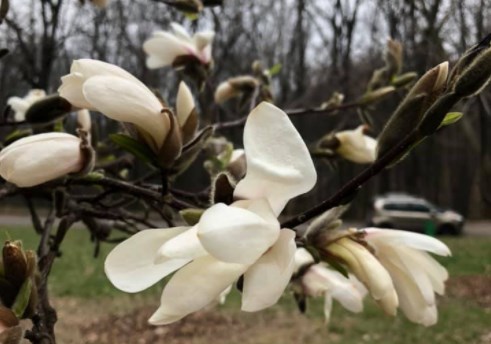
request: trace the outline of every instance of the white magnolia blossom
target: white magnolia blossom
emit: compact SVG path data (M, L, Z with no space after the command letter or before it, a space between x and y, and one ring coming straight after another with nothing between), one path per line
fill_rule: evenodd
M437 312L435 294L443 295L445 288L444 282L448 279L448 274L445 268L426 252L448 257L451 253L448 247L438 239L422 234L396 230L372 228L366 228L365 240L375 251L376 257L389 273L393 281L398 296L400 307L408 319L413 322L428 326L434 325L437 321Z
M35 186L71 173L79 172L84 166L84 158L80 147L81 141L78 137L64 133L47 133L30 136L16 141L0 151L0 175L6 180L20 187L28 187Z
M345 263L349 269L367 288L372 297L388 315L396 315L399 302L397 294L392 280L390 275L384 267L370 251L364 246L348 237L344 237L329 244L327 250L332 256L336 257Z
M162 31L153 32L153 37L144 42L143 49L148 56L146 62L149 69L154 69L172 65L177 58L183 56L191 56L204 65L209 65L212 59L211 52L212 44L215 33L211 31L198 32L191 37L184 27L176 23L171 23L172 32Z
M362 164L375 162L376 156L377 141L374 139L364 134L365 127L362 125L356 129L343 131L336 133L335 136L339 141L340 145L335 152L345 159L353 162Z
M295 262L298 268L302 266L308 266L299 278L300 287L303 294L310 297L317 297L324 296L324 313L327 324L329 322L332 309L332 303L333 299L338 301L344 308L357 314L363 310L363 299L367 292L367 290L355 276L350 274L348 279L337 271L331 269L322 264L313 264L314 260L308 251L302 248L298 248L295 254Z
M19 122L25 120L25 115L27 111L30 107L32 105L36 102L46 97L45 91L41 89L31 89L24 98L16 97L12 97L7 100L7 104L15 111L14 117L15 121Z
M145 85L132 75L124 70L114 65L97 60L87 59L82 59L73 61L70 73L62 78L62 84L58 90L60 96L66 99L75 107L98 111L115 120L134 124L143 138L154 151L159 151L165 141L171 126L171 120L167 112L162 112L163 106L157 97Z
M105 270L108 277L115 286L124 291L137 292L147 288L174 271L178 270L166 285L162 294L160 306L150 319L150 323L158 325L174 322L213 303L221 293L243 276L242 311L257 311L270 306L277 302L290 280L294 269L295 233L288 229L281 229L277 218L289 199L309 191L316 183L316 172L307 147L285 113L271 104L263 102L252 111L247 120L244 131L244 144L247 160L247 174L238 184L234 192L235 202L230 205L217 203L205 211L196 226L146 230L138 233L116 247L108 256L105 263Z

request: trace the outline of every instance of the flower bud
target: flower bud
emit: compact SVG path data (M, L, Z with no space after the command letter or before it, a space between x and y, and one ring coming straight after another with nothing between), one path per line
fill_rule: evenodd
M227 81L221 83L217 88L215 92L215 103L221 104L230 99L236 97L243 95L247 95L251 94L260 85L257 79L251 76L246 75L244 76L240 76L228 79Z
M397 88L399 88L405 86L410 83L417 78L418 74L415 72L410 72L397 76L396 76L392 79L391 84L393 86Z
M488 47L485 51L478 56L474 61L456 80L454 88L454 92L461 97L468 97L480 93L487 85L491 79L491 47Z
M28 269L26 256L22 248L22 244L18 241L11 242L6 240L2 252L3 266L5 277L14 287L20 287L26 278Z
M53 95L44 98L36 102L29 107L25 114L25 120L32 124L44 124L53 122L69 113L72 109L71 104L66 100L57 95Z
M227 170L237 181L241 179L245 176L247 167L245 152L243 149L236 149L232 151L230 159L226 168Z
M195 135L196 131L198 127L198 116L193 96L188 86L182 81L179 85L176 104L176 113L180 128L181 128L183 144L188 143Z
M14 116L15 120L19 122L25 120L26 113L31 106L38 101L44 99L46 95L45 91L41 89L31 89L28 93L24 98L12 97L8 99L7 103L15 112Z
M352 162L362 164L367 163L371 163L375 160L377 143L376 140L364 134L366 127L362 125L355 130L348 130L339 132L335 134L336 139L338 140L339 144L334 150L339 156Z
M0 175L6 180L20 187L32 187L63 176L72 173L81 173L91 161L87 160L81 147L82 141L75 136L64 133L47 133L26 137L16 141L0 151Z
M395 75L400 73L402 66L402 58L403 60L402 51L402 46L400 42L396 40L388 39L385 55L385 58L389 76Z
M397 144L412 131L418 128L425 113L441 95L445 89L448 72L448 62L444 62L433 68L424 74L412 88L405 98L400 104L385 126L378 139L378 149L377 156L380 157Z
M396 88L392 86L385 86L387 87L382 87L366 93L359 101L360 104L366 105L374 103L380 101L388 95L393 93L394 92Z

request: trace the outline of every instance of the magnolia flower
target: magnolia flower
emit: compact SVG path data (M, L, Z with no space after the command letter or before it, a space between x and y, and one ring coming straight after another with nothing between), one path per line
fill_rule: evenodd
M452 253L445 244L435 238L422 234L396 230L372 228L364 229L366 242L374 249L376 257L389 273L392 279L399 299L400 307L408 319L413 322L428 326L434 325L437 321L437 311L434 292L443 296L445 288L444 283L448 278L447 270L426 252L430 252L442 256L448 256Z
M376 157L376 151L377 141L374 139L364 134L365 126L361 125L356 129L343 131L336 133L335 136L339 141L339 145L336 149L336 153L345 159L361 164L374 162Z
M41 89L31 89L28 93L24 98L16 97L12 97L7 100L7 104L15 111L14 117L15 121L20 122L25 120L25 115L30 106L36 102L46 97L45 91Z
M64 133L46 133L23 138L13 143L0 151L0 175L6 180L20 187L28 187L35 186L71 173L81 172L85 165L85 160L81 148L81 141L78 137Z
M115 120L134 124L137 129L138 133L155 152L159 152L165 142L170 131L174 119L169 112L163 111L163 106L157 97L145 85L132 75L119 67L100 61L87 59L73 61L70 73L62 78L62 84L58 90L60 96L66 99L75 107L98 111Z
M384 267L368 249L359 243L349 237L343 237L340 239L336 240L328 245L325 249L331 257L335 257L347 265L350 271L366 286L372 297L388 315L396 315L398 304L398 297L390 275Z
M171 23L172 32L159 31L154 33L152 38L148 39L143 46L144 51L148 56L146 62L148 68L155 69L175 64L177 58L184 57L190 57L204 65L210 65L212 58L211 53L212 43L215 33L212 31L207 31L199 32L191 37L183 26L176 23Z
M183 143L187 143L193 138L195 133L198 126L198 117L194 100L193 96L189 88L183 80L179 85L176 102L176 112L177 120L183 134Z
M301 275L297 277L295 282L299 287L302 294L311 297L325 296L324 313L327 324L329 321L332 308L332 300L334 299L341 303L345 309L355 313L360 313L363 309L363 298L366 294L366 289L351 273L348 278L336 271L328 268L322 264L314 264L314 260L307 250L300 248L295 252L295 262L298 268L297 270ZM302 266L305 270L301 271Z
M216 103L220 104L232 98L237 97L243 94L252 93L259 85L259 81L255 78L251 76L246 75L244 76L240 76L228 79L227 81L220 83L215 92L214 98Z
M288 229L281 230L277 218L289 199L306 192L312 188L316 180L316 173L306 145L284 112L269 103L261 103L249 114L244 131L244 144L247 161L247 175L238 183L234 193L235 202L230 205L217 203L205 211L196 226L148 230L140 232L119 245L108 256L105 263L105 270L108 277L115 286L124 291L137 292L147 288L171 273L177 270L164 289L159 308L148 321L155 325L171 323L205 307L216 300L219 295L242 276L242 311L257 311L275 304L290 281L294 267L295 233Z

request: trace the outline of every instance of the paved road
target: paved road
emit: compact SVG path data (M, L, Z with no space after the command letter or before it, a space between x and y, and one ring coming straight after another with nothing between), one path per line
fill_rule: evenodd
M475 221L467 221L464 230L465 235L476 236L487 236L491 237L491 220L475 220ZM31 223L29 217L16 215L10 215L0 214L0 228L4 228L8 226L29 226ZM349 221L345 221L345 226L359 228L364 226L363 222Z

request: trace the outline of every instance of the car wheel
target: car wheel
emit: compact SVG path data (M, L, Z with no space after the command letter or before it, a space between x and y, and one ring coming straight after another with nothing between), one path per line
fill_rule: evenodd
M439 227L438 232L439 235L452 235L456 236L461 234L461 230L460 230L453 225L449 224L444 224Z

